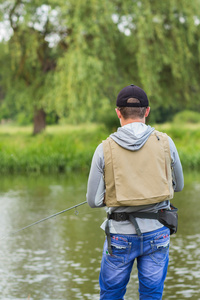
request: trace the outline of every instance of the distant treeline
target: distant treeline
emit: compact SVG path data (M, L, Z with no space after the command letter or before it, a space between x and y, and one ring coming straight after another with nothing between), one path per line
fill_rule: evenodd
M179 0L160 1L108 0L90 0L86 1L62 0L36 1L5 0L0 6L0 23L1 29L0 46L0 121L13 120L22 125L33 123L35 134L45 128L46 124L54 124L66 120L75 124L87 121L102 121L105 117L112 118L110 111L114 108L117 94L125 85L134 84L140 86L146 91L150 101L150 105L154 108L151 114L151 122L161 123L171 120L174 114L185 109L200 111L200 49L199 45L200 35L200 0L187 1Z

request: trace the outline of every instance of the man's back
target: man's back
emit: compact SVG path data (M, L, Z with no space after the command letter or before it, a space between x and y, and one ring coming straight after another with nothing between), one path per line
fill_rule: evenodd
M140 300L161 300L168 266L171 220L174 227L174 216L175 218L175 229L177 219L170 207L170 200L173 194L172 190L181 191L184 183L181 163L175 146L170 137L157 133L153 127L145 125L145 120L150 111L149 103L146 93L139 87L131 85L121 90L118 95L116 103L117 107L116 112L121 124L117 131L109 137L107 141L97 147L93 157L88 181L87 198L88 203L92 208L106 206L107 218L101 227L105 231L107 238L104 245L99 281L100 285L100 300L124 299L127 286L134 261L137 260ZM171 215L171 218L158 219L157 217L162 211L163 217ZM141 195L144 196L141 202Z

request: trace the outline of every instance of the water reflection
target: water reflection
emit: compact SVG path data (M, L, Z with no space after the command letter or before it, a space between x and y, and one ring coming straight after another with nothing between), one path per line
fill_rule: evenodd
M1 239L5 234L16 230L45 217L81 202L85 201L87 176L82 175L66 176L50 177L11 177L1 178L0 187L0 203L1 207L0 230L0 282L0 299L27 299L30 294L32 299L71 299L90 299L94 300L99 299L99 291L98 280L102 249L104 238L104 233L99 227L105 216L104 209L92 209L85 205L78 208L78 216L73 210L32 227L6 239ZM200 209L199 197L200 187L200 174L187 174L184 192L175 195L174 205L179 207L179 229L177 234L171 238L170 261L163 299L200 299L200 235L199 231ZM138 299L138 285L136 265L135 264L127 291L126 300Z

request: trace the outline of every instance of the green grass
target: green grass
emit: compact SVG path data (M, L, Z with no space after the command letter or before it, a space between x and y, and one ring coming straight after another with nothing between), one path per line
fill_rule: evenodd
M46 130L42 134L35 136L32 135L32 127L0 126L0 173L54 173L74 171L88 172L90 167L92 156L97 145L110 134L103 126L92 124L85 124L76 126L64 125L48 126ZM191 169L200 170L200 124L195 124L179 125L171 122L171 124L155 125L154 127L159 130L168 134L174 141L176 145L184 168Z
M88 171L90 166L92 154L95 148L102 139L105 138L104 131L101 126L89 125L84 125L80 126L49 126L46 131L39 135L33 136L31 127L0 127L0 173L13 173L22 172L31 173L29 172L46 173L52 172L54 173L72 171Z
M175 143L178 150L179 154L183 167L189 169L200 170L200 123L196 124L182 124L173 123L169 124L165 124L157 126L155 128L159 130L165 132L172 138Z

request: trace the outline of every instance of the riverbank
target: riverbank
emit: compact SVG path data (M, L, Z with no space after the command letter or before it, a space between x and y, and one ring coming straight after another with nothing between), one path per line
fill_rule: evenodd
M89 170L93 153L97 145L108 136L109 132L104 126L92 124L86 124L77 126L65 125L60 125L48 126L46 130L42 134L35 136L32 135L32 127L0 126L0 173L57 173L75 171L88 172ZM200 124L190 125L179 125L171 123L172 124L155 125L156 129L165 132L171 136L177 147L184 168L189 169L200 170Z

